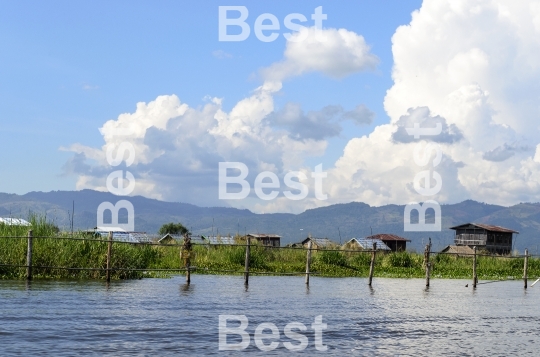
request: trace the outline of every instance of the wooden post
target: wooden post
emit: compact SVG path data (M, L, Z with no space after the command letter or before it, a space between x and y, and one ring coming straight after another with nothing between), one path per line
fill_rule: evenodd
M249 282L249 270L250 250L250 237L247 237L247 242L245 256L245 273L244 271L245 285L247 286Z
M430 273L431 267L430 258L431 242L426 245L424 256L424 260L426 279L426 287L429 287L430 285Z
M32 280L32 259L33 239L33 231L29 229L28 233L27 254L27 280Z
M308 243L307 257L306 262L306 267L305 284L309 285L310 275L310 271L311 253L312 247L312 243L311 239Z
M473 248L473 254L474 252L473 259L473 288L476 288L478 280L477 277L477 248L475 245Z
M525 249L524 266L524 272L523 276L524 282L524 288L527 289L528 269L528 249Z
M111 231L108 236L108 246L107 250L106 273L106 281L109 282L110 282L111 272L110 268L111 262L112 244L113 238L113 232Z
M186 260L186 283L189 284L190 284L191 278L190 262L191 263L189 256Z
M184 260L184 266L186 270L186 283L190 285L191 277L190 265L191 263L191 252L192 248L191 239L188 233L187 232L184 236L183 246L182 249L182 253Z
M371 286L372 284L372 279L374 271L374 267L376 255L376 242L374 242L373 245L373 249L371 259L369 275L369 281L368 285Z

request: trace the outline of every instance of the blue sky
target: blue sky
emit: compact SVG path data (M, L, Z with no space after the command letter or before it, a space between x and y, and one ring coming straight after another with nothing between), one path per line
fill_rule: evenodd
M539 104L540 70L536 64L540 54L540 8L535 1L456 0L409 1L358 1L354 2L306 1L294 3L286 1L233 3L184 1L2 2L0 14L0 132L1 164L0 191L21 194L31 191L70 190L88 188L103 190L110 167L104 163L106 140L98 129L129 123L141 128L141 135L133 140L138 156L132 170L138 182L134 194L204 205L230 205L260 212L298 211L332 203L360 201L375 205L425 200L412 185L421 169L413 162L414 144L397 136L406 124L441 121L446 132L435 141L444 153L439 169L444 185L434 199L447 204L469 198L501 204L540 200ZM252 193L246 201L223 202L217 199L217 163L224 160L245 161L250 169L250 181L262 170L274 171L281 179L291 169L309 173L321 162L328 173L325 189L330 198L323 202L312 197L313 182L309 198L293 204L283 199L270 202L259 201ZM283 20L289 13L301 13L309 19L305 26L313 26L310 16L319 5L327 17L323 24L325 33L332 36L329 46L291 45L281 36L273 43L260 42L253 33L254 20L264 12L278 17L283 31ZM218 7L229 5L247 6L252 35L243 42L220 42L218 38ZM264 87L282 66L289 66L288 74L278 78L278 88ZM350 119L361 104L371 119ZM334 75L340 67L350 68L341 75Z
M98 147L104 143L98 129L106 121L126 112L133 111L137 102L154 100L158 95L175 94L183 101L195 107L203 104L205 96L224 97L224 108L230 108L239 100L247 96L261 82L256 76L260 68L280 59L285 43L283 36L271 43L263 43L252 34L245 42L218 42L218 6L223 5L245 5L250 13L247 23L253 26L256 17L263 13L272 13L282 21L287 14L297 12L309 17L317 6L322 6L328 17L325 26L351 29L363 35L375 54L382 60L374 73L362 73L337 81L315 73L288 81L277 101L278 107L287 101L300 102L306 110L316 110L326 105L340 104L349 109L363 102L378 115L375 122L388 120L382 106L382 98L391 84L390 74L392 63L390 41L396 27L409 21L411 12L420 6L420 1L375 2L363 1L346 6L326 1L307 1L295 4L286 1L230 3L220 1L190 2L165 1L155 2L144 1L86 2L56 1L49 3L35 2L3 2L0 14L0 45L3 49L0 69L1 143L3 173L0 177L0 191L21 194L31 191L68 190L75 189L76 176L62 176L62 167L72 154L57 149L76 142ZM369 129L351 126L340 138L334 139L328 155L337 158L349 137ZM233 57L220 59L212 55L220 49Z

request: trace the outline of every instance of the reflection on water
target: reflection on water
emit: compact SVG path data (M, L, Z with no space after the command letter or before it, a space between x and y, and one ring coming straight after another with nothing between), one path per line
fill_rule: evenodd
M180 288L181 296L189 296L194 290L194 286L190 284L186 283L182 283L184 284L180 284Z
M428 289L423 279L375 279L371 288L367 284L367 279L329 279L312 277L307 287L303 277L250 277L249 290L243 285L243 277L193 275L191 284L186 284L183 276L167 279L152 279L106 283L93 281L0 281L0 356L20 355L69 356L77 355L94 356L148 355L153 356L218 355L218 319L220 314L245 315L249 318L248 332L253 336L256 327L263 322L275 323L281 332L281 342L289 341L283 334L284 326L291 322L300 322L308 327L309 346L302 352L308 356L316 352L313 331L309 329L316 316L321 315L328 328L322 334L330 355L405 355L426 356L449 355L480 356L537 355L540 329L539 312L540 285L524 292L522 281L513 281L479 285L475 291L465 280L432 280ZM282 344L267 355L290 355ZM253 339L246 352L257 352Z

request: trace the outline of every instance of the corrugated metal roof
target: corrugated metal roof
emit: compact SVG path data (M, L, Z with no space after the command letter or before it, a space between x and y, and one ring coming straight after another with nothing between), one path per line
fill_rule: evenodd
M204 236L190 236L192 245L193 244L208 244L208 242L205 238ZM184 239L184 238L182 235L180 238L180 243L183 243Z
M118 227L103 226L99 226L94 228L95 231L104 232L126 232L126 230L122 228Z
M375 235L374 235L366 237L366 238L371 239L379 239L383 241L402 241L411 242L411 240L392 234L377 234Z
M23 219L15 218L1 218L0 216L0 223L2 223L6 225L15 226L31 226L31 223Z
M252 237L259 238L281 238L281 236L274 234L253 234L251 233L247 235Z
M184 237L183 235L177 234L167 234L162 237L156 236L158 237L154 237L154 240L158 240L159 244L160 243L168 237L172 238L173 239L179 243L183 243ZM207 243L203 237L199 236L190 236L191 240L191 243L196 244L205 244Z
M178 242L183 239L183 237L182 235L174 234L168 234L170 233L166 234L162 237L161 238L157 237L158 238L158 242L161 243L168 238L170 238Z
M204 243L211 244L215 244L217 245L222 244L227 245L231 245L236 243L234 237L220 237L212 236L214 237L204 236L204 239L207 241Z
M308 237L302 241L302 244L305 244L310 240L316 245L320 247L324 247L336 245L340 245L338 243L334 242L327 238L322 238Z
M460 225L454 227L450 227L450 229L456 230L465 226L470 225L479 227L489 231L499 232L514 233L520 233L517 231L515 231L504 227L498 226L479 223L468 223Z
M376 245L376 249L378 250L382 250L389 251L391 250L383 241L379 239L365 238L352 238L346 243L348 244L355 241L358 244L364 249L368 250L373 249L373 243L377 244Z
M131 238L138 242L142 243L147 242L145 243L149 243L153 240L144 232L130 232ZM114 234L113 232L113 236L114 238Z
M115 231L110 231L114 233L113 234L113 240L120 241L136 243L151 242L152 239L144 232L137 232ZM94 233L101 235L105 239L109 236L109 231L100 231L98 230Z

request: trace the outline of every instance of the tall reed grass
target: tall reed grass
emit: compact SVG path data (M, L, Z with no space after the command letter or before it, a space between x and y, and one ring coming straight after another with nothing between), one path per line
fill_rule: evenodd
M56 226L45 218L33 215L29 217L30 227L0 224L0 279L20 279L25 277L26 272L24 268L6 265L26 266L27 241L26 237L29 229L33 230L33 264L36 268L32 271L34 278L66 278L89 279L105 279L105 271L95 270L76 270L45 268L40 267L84 268L106 268L107 242L100 242L101 238L89 237L77 231L73 236L67 233L61 234ZM112 269L145 269L159 257L158 251L147 245L123 244L113 244ZM139 278L144 276L144 272L119 270L112 272L112 279L122 279ZM63 239L61 238L77 238L80 240Z

